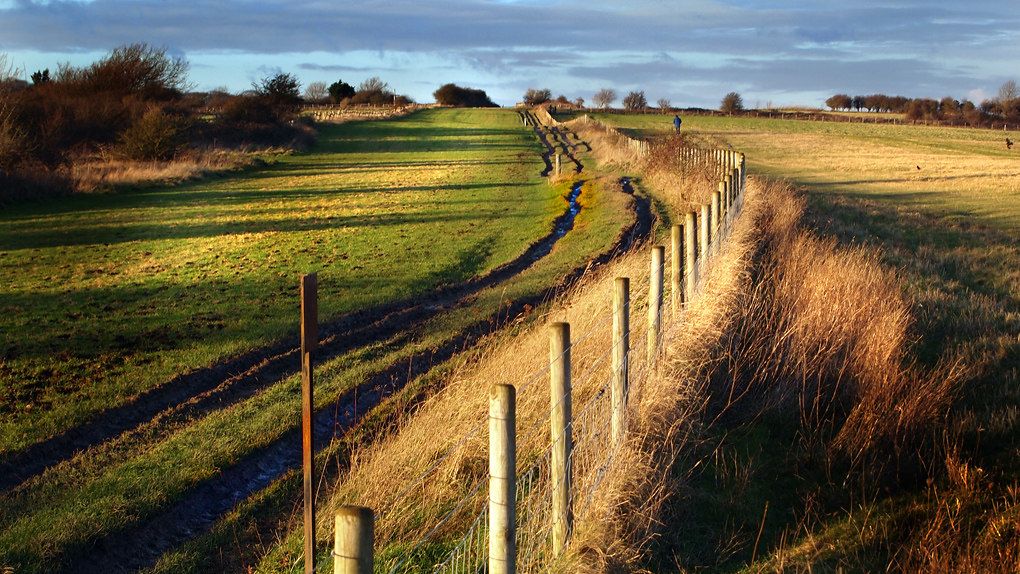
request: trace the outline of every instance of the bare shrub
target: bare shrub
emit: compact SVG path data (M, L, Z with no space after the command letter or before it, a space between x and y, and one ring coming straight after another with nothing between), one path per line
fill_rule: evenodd
M16 123L15 108L16 99L11 80L16 77L16 71L8 61L7 54L0 54L0 171L10 171L23 145L23 133Z
M654 142L650 147L645 166L645 176L652 189L672 207L675 213L683 213L696 209L701 205L711 201L711 195L718 187L719 165L715 162L694 162L687 160L683 149L696 147L686 134L674 134Z

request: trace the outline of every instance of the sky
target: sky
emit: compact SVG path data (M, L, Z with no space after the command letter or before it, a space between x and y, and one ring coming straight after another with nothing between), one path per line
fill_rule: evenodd
M189 81L200 91L223 87L234 93L250 88L253 82L280 72L294 74L302 84L342 80L355 86L370 77L379 77L396 91L424 104L435 100L431 94L446 82L483 90L500 105L513 106L530 87L589 101L600 88L612 88L620 95L643 90L650 104L664 98L677 107L717 108L727 92L740 93L746 107L822 106L832 94L865 95L875 93L919 97L969 99L977 103L995 96L1003 82L1020 79L1020 0L721 0L717 1L499 0L0 0L0 52L26 75L64 63L88 65L122 44L143 43L161 47L190 62Z

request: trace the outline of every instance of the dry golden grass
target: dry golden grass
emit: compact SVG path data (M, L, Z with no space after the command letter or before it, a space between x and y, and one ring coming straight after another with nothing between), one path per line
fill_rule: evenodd
M213 173L232 170L253 164L256 160L255 153L265 154L274 153L274 150L263 150L259 152L210 151L194 150L178 158L168 161L142 162L109 158L84 158L74 162L70 170L74 191L87 193L112 190L124 187L148 184L169 184L203 177Z
M444 389L404 418L388 436L352 459L349 472L340 480L332 505L354 504L367 506L384 513L376 526L376 547L383 553L392 544L404 544L420 539L456 501L488 474L488 432L487 423L489 387L500 382L518 386L517 422L518 440L525 440L518 448L519 473L532 463L546 447L550 435L545 417L550 407L548 375L543 372L549 361L549 324L559 321L570 322L574 345L572 352L574 414L605 384L610 368L604 356L610 347L612 286L615 276L631 276L634 302L632 310L632 372L644 369L643 344L637 340L647 328L645 303L640 302L648 290L640 285L648 275L648 251L642 250L589 274L544 316L529 324L521 324L517 335L491 341L474 361L466 362L443 384ZM443 460L402 499L394 499L452 449L452 454ZM451 533L463 531L474 512L467 512L449 525ZM483 488L469 507L476 512L485 504L487 490ZM319 528L328 533L333 526L326 518Z
M615 131L608 131L597 124L585 122L578 119L563 124L591 146L593 155L598 161L601 168L608 170L625 171L638 168L642 163L640 154L628 144L628 138Z
M672 325L664 339L663 363L634 394L631 406L627 440L594 503L593 516L604 516L606 520L592 520L578 528L573 559L565 568L583 572L641 571L640 566L648 557L649 549L665 531L674 528L675 504L682 504L680 497L688 475L678 471L678 461L689 457L695 445L701 442L705 424L704 415L707 399L705 382L720 366L720 352L725 336L738 316L741 296L749 281L748 270L750 258L757 246L753 223L757 210L754 187L749 185L748 209L733 229L722 257L718 259L702 292L687 304L681 321Z
M875 478L912 466L922 444L930 440L932 430L942 423L963 374L953 363L929 373L905 363L912 319L894 277L880 265L875 254L859 248L840 248L831 239L821 239L802 229L803 201L787 184L751 180L744 214L704 294L690 305L684 325L669 341L669 366L641 391L634 411L632 432L608 488L598 497L599 511L612 519L579 529L577 570L597 572L634 571L647 564L673 561L681 571L698 564L685 557L654 556L659 548L676 548L674 541L706 527L693 522L688 510L694 469L714 466L720 491L705 496L742 498L757 479L755 462L730 458L713 436L759 425L765 412L778 413L779 420L797 420L807 449L820 454L822 466ZM731 524L711 537L717 547L704 550L718 566L729 557L762 558L766 571L817 564L827 540L813 537L808 522L793 526L808 534L795 542L792 535L760 546L760 524Z
M662 198L676 214L700 209L701 205L711 203L712 193L718 189L720 165L714 160L697 163L689 162L685 165L680 153L681 148L697 147L698 143L686 134L673 134L652 142L648 156L644 158L643 172L645 179L657 197Z

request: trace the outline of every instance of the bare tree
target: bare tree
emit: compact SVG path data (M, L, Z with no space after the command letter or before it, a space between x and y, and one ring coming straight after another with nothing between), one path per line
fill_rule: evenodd
M579 97L575 99L573 103L579 108L583 108L585 102L584 98L580 97Z
M626 109L631 110L640 110L649 107L643 91L631 91L623 100L623 104Z
M672 109L672 106L670 100L664 98L660 98L657 102L657 105L663 113L664 113Z
M311 82L306 88L304 95L304 99L307 101L312 101L316 102L324 100L329 96L328 88L326 82Z
M538 105L550 101L552 94L550 89L539 89L529 88L524 95L523 98L524 103L531 105Z
M1020 97L1020 88L1017 88L1017 83L1011 80L999 88L999 104L1006 104Z
M0 172L10 168L20 146L22 134L15 124L14 109L14 84L20 70L14 68L8 61L7 53L0 53Z
M607 108L617 99L617 95L614 89L610 88L602 88L593 96L593 100L597 107L602 108Z
M362 82L359 86L359 91L366 92L376 91L383 92L387 92L389 89L389 85L381 80L379 77L372 77Z
M731 92L724 97L721 104L721 111L728 113L738 112L743 110L743 103L742 98L737 92Z

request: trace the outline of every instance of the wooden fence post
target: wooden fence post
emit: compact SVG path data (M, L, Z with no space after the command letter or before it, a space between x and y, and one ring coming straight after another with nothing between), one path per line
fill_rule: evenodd
M661 336L661 326L663 291L663 271L665 250L664 246L654 246L652 250L648 317L649 321L648 334L648 363L654 363L658 351L659 343Z
M555 159L555 172L557 176L561 174L561 154L557 153L556 152Z
M711 202L711 217L710 240L713 256L719 253L718 237L720 228L721 216L720 210L722 191L725 184L721 182L718 190L712 193Z
M572 474L571 453L573 448L571 426L572 411L571 406L571 358L570 329L568 323L558 322L552 325L550 336L550 362L551 450L552 512L552 547L554 556L560 556L564 551L572 529Z
M349 506L343 506L338 508L335 514L334 563L334 574L372 574L374 559L374 515L371 509L365 507Z
M516 391L512 385L500 384L491 387L489 421L490 443L489 554L489 574L515 574L516 546L516 464L515 434L516 426L515 415Z
M700 250L699 273L698 279L699 283L707 276L708 271L708 267L710 239L710 205L704 203L701 207L701 217L699 222L700 240Z
M612 406L612 424L614 444L618 444L624 435L626 427L626 411L629 368L629 335L630 331L629 310L629 278L616 278L614 286L613 355Z
M315 566L315 496L313 422L314 392L312 358L318 342L317 289L317 273L312 273L301 276L301 350L302 394L302 460L304 484L304 552L305 574L313 574Z
M697 215L695 211L686 212L685 221L685 262L686 286L685 301L688 302L692 300L696 290L698 270L696 264L697 234Z
M681 257L683 232L682 226L678 225L673 225L671 229L671 251L670 255L671 267L671 296L672 318L675 322L679 317L681 307L683 303L682 279L683 271L682 261Z

